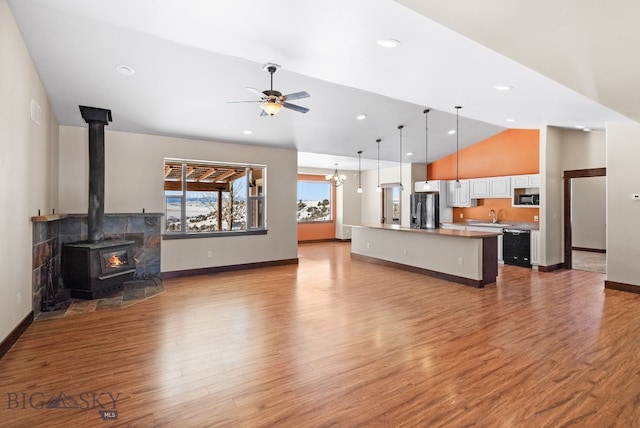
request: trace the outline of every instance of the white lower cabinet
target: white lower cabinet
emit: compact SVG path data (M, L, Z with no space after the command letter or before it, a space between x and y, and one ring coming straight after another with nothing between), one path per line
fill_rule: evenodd
M540 261L540 230L531 230L530 249L530 260L532 265L539 265Z
M441 227L443 229L463 230L466 230L466 226L465 225L449 223L443 223Z

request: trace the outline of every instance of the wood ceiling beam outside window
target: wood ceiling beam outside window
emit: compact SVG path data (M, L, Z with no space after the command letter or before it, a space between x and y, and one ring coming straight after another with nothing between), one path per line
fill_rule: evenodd
M221 166L208 164L189 164L186 172L187 178L187 190L192 191L230 191L230 184L234 181L246 175L246 168ZM166 162L164 172L164 190L180 191L182 188L182 163L178 162Z
M207 178L216 172L217 168L213 167L196 179L196 181L201 181Z

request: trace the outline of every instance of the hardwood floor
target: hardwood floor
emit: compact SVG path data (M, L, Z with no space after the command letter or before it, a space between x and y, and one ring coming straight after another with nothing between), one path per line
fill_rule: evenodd
M501 266L497 283L478 289L350 259L350 243L320 243L300 245L300 264L164 281L166 292L131 307L34 322L0 363L0 425L15 427L129 426L232 427L282 426L289 427L363 426L610 427L640 426L640 316L640 295L605 289L603 274L572 270L544 273L512 266ZM74 400L80 408L37 408L43 402L64 392L63 400L51 403L73 406ZM99 411L115 409L118 419L103 421Z

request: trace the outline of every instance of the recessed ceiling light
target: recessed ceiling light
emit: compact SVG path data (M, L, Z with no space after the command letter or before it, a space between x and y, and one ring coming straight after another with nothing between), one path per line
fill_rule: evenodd
M494 88L495 89L499 91L508 91L514 88L512 87L514 86L506 85L495 85Z
M367 115L365 114L361 114L355 117L357 118L355 119L359 120L363 120L367 118Z
M241 132L245 135L252 135L253 131L251 130L245 130Z
M413 154L413 152L408 152L407 151L406 156L412 156Z
M455 130L451 130L449 131L448 132L449 135L453 135L457 132Z
M123 75L129 76L135 74L135 70L131 67L127 65L121 64L120 64L115 67L117 72Z
M577 129L584 129L584 126L578 125L573 126Z
M380 39L376 42L381 46L387 48L394 48L400 45L400 41L399 41L395 39L388 38L384 39Z
M507 118L506 120L505 118L505 121L510 122L516 122L516 119L511 118Z
M592 131L591 130L591 128L585 127L584 126L583 131L588 132Z

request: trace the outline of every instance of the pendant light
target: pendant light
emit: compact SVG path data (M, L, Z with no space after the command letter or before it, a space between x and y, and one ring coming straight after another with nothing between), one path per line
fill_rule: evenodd
M377 185L376 192L380 193L381 191L382 193L382 189L380 185L380 145L381 139L376 139L377 145Z
M459 106L455 106L456 112L456 175L455 188L461 188L461 184L459 180L459 110L463 107Z
M423 185L423 190L427 190L429 189L428 178L428 114L430 111L429 109L425 109L423 112L425 115L425 181Z
M404 126L403 125L399 125L398 127L399 131L399 146L400 150L399 157L399 177L400 191L404 190L402 183L402 154L403 156L402 149L402 130Z
M362 193L363 191L361 184L361 155L363 152L364 151L360 150L356 153L358 153L359 164L358 171L358 184L357 193Z

